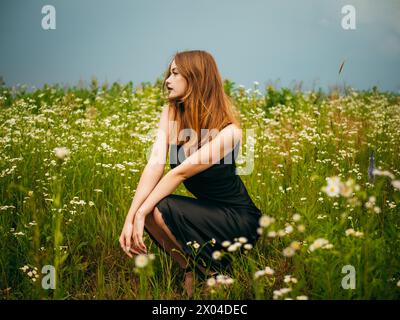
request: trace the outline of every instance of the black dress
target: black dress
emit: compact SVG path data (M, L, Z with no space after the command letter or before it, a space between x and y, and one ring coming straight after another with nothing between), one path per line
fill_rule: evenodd
M196 198L171 194L161 200L156 206L162 214L163 220L184 250L189 256L194 257L196 262L217 272L230 266L229 254L219 260L213 259L212 254L215 250L222 251L228 249L221 245L223 241L227 240L234 244L235 238L244 237L248 239L247 243L254 245L259 237L257 230L261 213L260 209L256 207L249 195L239 175L237 175L235 162L240 144L238 143L233 150L222 159L207 169L187 179L183 182L187 190L191 192ZM185 159L184 151L181 145L171 144L170 149L170 166L172 170ZM196 251L192 245L196 242L201 246ZM215 239L215 245L212 244L212 239ZM242 245L238 250L244 250ZM155 239L149 234L153 240Z

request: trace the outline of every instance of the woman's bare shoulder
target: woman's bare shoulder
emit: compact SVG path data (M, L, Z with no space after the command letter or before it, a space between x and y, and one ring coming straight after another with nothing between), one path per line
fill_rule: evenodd
M229 131L235 134L241 134L242 130L239 126L234 123L231 123L227 125L221 130Z
M175 111L173 107L167 104L163 106L163 112L165 111L167 114L167 125L168 141L167 139L168 146L175 143L176 140L174 140L174 131Z
M241 143L242 137L242 130L239 126L234 123L230 123L221 130L221 132L224 131L224 136L225 134L231 137L234 144L235 146L237 143Z

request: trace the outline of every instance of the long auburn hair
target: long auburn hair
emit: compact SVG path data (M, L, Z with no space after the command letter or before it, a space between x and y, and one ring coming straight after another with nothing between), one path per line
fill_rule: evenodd
M181 75L187 80L187 88L185 93L182 97L168 98L168 104L173 113L172 118L178 126L172 134L181 133L181 130L190 129L197 133L197 137L186 137L194 140L188 145L195 145L199 146L211 137L214 129L218 132L228 124L233 123L241 129L239 114L232 99L225 93L222 78L215 61L212 55L205 51L199 50L193 50L189 51L177 52L169 64L163 82L163 94L167 90L166 85L166 81L171 74L170 67L174 59ZM208 136L202 137L201 133L201 129L209 129ZM182 136L178 136L178 144L182 140Z

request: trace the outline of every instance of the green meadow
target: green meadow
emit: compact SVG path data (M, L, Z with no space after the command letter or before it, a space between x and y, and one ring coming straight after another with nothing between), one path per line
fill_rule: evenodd
M315 90L303 91L298 88L277 88L269 84L262 95L256 82L252 88L245 88L225 79L225 90L239 110L244 135L237 166L252 169L241 177L255 203L263 212L259 229L260 239L254 247L246 244L246 238L227 239L223 251L215 253L216 260L222 255L230 255L233 260L232 271L196 283L194 299L400 299L400 96L393 93L381 92L375 87L367 91L358 91L349 87L324 92ZM166 102L160 79L135 87L130 83L99 84L94 78L88 86L65 87L54 85L28 91L24 86L10 88L2 85L0 92L0 299L186 299L182 286L183 275L178 265L145 234L149 256L139 256L131 259L122 251L118 240L138 182L150 150L162 107ZM189 196L193 196L181 185L174 193ZM47 288L53 279L56 286Z

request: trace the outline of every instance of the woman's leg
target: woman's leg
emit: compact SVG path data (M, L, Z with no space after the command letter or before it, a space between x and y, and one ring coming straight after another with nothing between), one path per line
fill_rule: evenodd
M156 207L153 212L146 216L145 223L146 229L152 236L178 263L183 270L188 266L189 258L186 254L184 254L181 246L166 225L162 218L161 214ZM186 272L184 279L184 287L189 297L193 295L193 272ZM179 252L175 251L179 249Z
M183 251L181 246L166 225L162 218L161 214L157 208L155 208L152 213L151 213L146 216L145 223L146 228L157 241L178 263L182 268L186 268L189 262L189 258Z
M182 268L188 267L191 258L186 254L183 251L182 247L177 240L163 220L162 215L156 206L152 213L148 214L146 217L145 223L146 227L153 237L161 244L164 249L172 255ZM197 268L205 275L215 275L215 272L208 272L207 274L207 269L197 263ZM176 252L177 249L180 252Z

